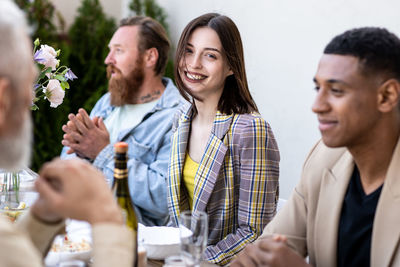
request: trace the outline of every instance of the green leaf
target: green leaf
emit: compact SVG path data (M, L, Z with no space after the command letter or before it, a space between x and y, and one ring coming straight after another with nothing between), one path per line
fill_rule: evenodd
M45 76L47 73L51 73L52 70L51 67L48 67L48 68L43 71L43 69L41 72L39 76L38 77L38 81L45 77Z
M34 111L39 109L37 105L35 104L34 103L31 107L31 110Z
M70 87L68 82L64 81L62 83L61 81L61 86L64 91L66 90L64 89L69 89Z
M66 80L66 79L63 75L57 74L59 75L55 75L54 78L60 80L58 81L65 82Z

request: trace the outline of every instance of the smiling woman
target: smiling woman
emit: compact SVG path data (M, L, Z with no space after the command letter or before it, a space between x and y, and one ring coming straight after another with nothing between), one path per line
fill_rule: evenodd
M214 13L209 13L192 20L183 31L177 49L175 61L175 78L179 91L191 104L184 107L174 123L176 127L173 134L168 183L168 204L172 221L177 225L182 211L191 210L195 218L202 212L208 213L208 238L207 247L203 257L208 261L225 266L247 243L254 241L261 233L263 228L275 214L278 197L279 153L277 144L269 124L260 116L255 103L248 89L241 38L237 27L230 18Z
M206 27L199 27L193 32L188 41L184 56L179 63L179 74L187 90L198 100L205 100L209 101L212 99L219 100L223 91L225 81L227 77L233 74L233 73L226 62L225 54L222 53L222 45L216 32L210 28Z

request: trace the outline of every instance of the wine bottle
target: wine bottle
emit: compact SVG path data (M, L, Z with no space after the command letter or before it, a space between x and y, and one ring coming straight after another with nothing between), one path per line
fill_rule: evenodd
M131 229L134 236L134 260L135 258L134 266L137 267L138 255L137 253L138 247L137 237L138 225L137 219L132 201L130 195L128 180L127 155L128 148L128 144L124 142L119 142L114 145L115 154L114 163L114 178L112 190L117 202L120 207L122 211L126 226Z

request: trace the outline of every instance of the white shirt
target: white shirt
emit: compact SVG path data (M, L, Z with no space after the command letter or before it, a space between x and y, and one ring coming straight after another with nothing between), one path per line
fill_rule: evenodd
M113 143L117 141L119 133L124 130L128 128L132 128L139 124L142 120L145 115L154 107L157 100L155 100L150 102L142 104L126 104L122 106L114 108L114 109L110 114L104 121L106 127L110 135L110 143Z

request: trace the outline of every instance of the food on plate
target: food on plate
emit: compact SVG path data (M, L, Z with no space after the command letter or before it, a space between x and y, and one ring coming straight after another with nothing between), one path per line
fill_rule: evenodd
M63 238L62 242L54 242L52 246L50 251L53 252L78 252L87 251L91 250L91 246L89 242L85 239L81 239L81 241L77 242L70 240L70 239L67 234Z

